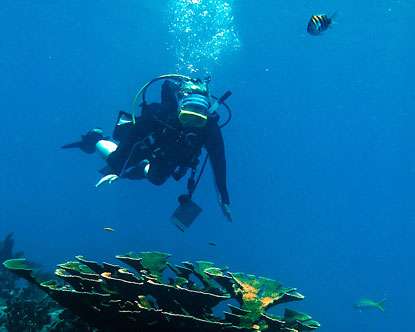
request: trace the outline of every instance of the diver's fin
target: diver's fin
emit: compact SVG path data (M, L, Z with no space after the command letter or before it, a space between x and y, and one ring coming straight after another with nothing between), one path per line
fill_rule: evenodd
M97 188L104 184L110 184L116 180L119 179L119 176L115 174L109 174L103 177L96 183L95 187Z
M82 142L81 141L75 142L63 145L63 146L60 147L63 149L78 148L80 148L82 146Z

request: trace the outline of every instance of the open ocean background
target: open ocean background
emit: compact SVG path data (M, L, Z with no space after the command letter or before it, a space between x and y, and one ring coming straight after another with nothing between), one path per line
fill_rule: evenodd
M371 332L412 330L414 311L415 156L414 151L415 2L407 0L361 1L311 1L242 0L233 2L234 25L240 40L240 48L224 55L217 64L211 66L213 92L218 96L229 88L234 94L228 101L234 112L232 122L224 131L228 163L228 176L234 222L229 224L223 217L217 203L210 168L203 179L194 199L204 208L204 213L187 232L181 233L168 220L176 205L176 198L185 188L185 181L155 187L145 182L122 181L99 189L93 187L100 175L95 171L105 165L98 157L60 149L61 145L72 141L91 128L101 126L110 135L119 109L129 111L136 89L155 76L176 71L177 61L163 1L122 0L118 1L3 0L0 10L0 89L1 131L0 237L14 231L17 249L25 251L27 257L49 268L80 253L92 259L109 261L116 254L132 251L164 251L173 254L172 262L203 259L229 266L231 271L241 271L280 280L284 285L296 287L307 297L303 302L286 305L310 314L322 324L321 332ZM312 37L305 32L311 14L337 12L336 24L320 37ZM361 297L386 300L386 312L357 312L352 306ZM114 227L114 233L103 232L103 227Z

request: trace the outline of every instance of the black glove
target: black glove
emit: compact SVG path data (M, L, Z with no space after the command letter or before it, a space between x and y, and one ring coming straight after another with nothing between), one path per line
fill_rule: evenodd
M96 128L94 128L86 133L86 134L81 136L81 141L76 142L67 144L62 146L63 149L75 148L79 148L80 149L84 152L90 154L94 153L96 150L96 146L97 142L105 138L103 135L103 133L102 129Z

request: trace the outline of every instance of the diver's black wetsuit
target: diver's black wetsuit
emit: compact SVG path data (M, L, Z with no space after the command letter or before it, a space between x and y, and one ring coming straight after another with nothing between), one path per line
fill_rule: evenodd
M177 117L177 101L175 91L175 85L167 80L162 87L161 103L154 103L142 106L142 115L137 117L134 125L130 123L116 126L113 137L119 141L118 148L106 158L112 172L122 176L126 174L125 170L135 166L146 159L150 162L150 168L147 177L152 184L161 185L171 176L177 179L184 175L186 170L196 167L199 162L198 158L203 147L207 150L213 170L217 187L223 204L230 204L226 183L226 162L223 137L218 122L218 116L214 115L209 118L205 127L199 128L183 127ZM126 177L135 178L127 174Z

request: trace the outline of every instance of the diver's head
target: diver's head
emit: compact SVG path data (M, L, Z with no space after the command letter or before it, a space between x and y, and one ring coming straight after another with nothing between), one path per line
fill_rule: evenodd
M208 118L208 113L210 106L210 100L208 88L208 81L194 80L183 82L179 94L179 103L178 116L179 120L184 127L203 127L206 125Z

